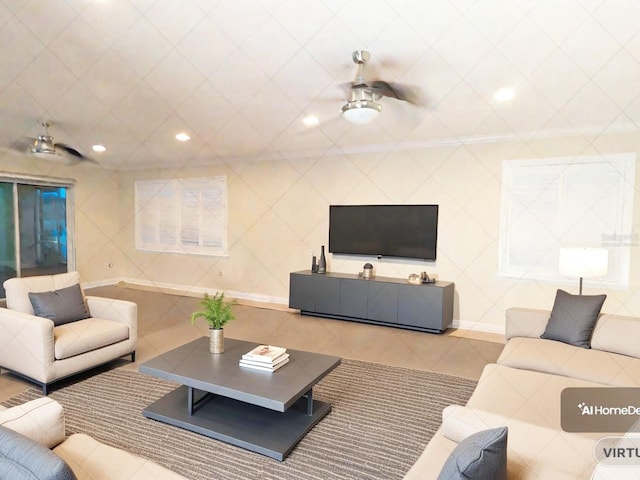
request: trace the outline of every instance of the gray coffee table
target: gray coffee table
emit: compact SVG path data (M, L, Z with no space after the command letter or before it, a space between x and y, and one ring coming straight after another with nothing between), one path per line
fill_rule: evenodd
M288 349L290 362L274 372L265 372L239 367L239 361L242 355L259 344L225 338L225 352L221 354L209 354L209 338L202 337L141 364L139 368L140 372L183 385L142 410L144 416L220 440L282 461L302 438L331 410L331 404L313 399L312 389L319 381L340 364L340 358L332 356Z

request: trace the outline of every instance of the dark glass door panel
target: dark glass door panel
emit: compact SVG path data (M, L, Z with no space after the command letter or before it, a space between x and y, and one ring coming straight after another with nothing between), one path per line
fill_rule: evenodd
M20 276L24 277L67 272L67 219L66 188L18 184L18 205L20 249Z
M16 268L16 258L15 239L14 216L13 184L0 182L0 297L5 298L5 291L2 285L4 281L17 275Z

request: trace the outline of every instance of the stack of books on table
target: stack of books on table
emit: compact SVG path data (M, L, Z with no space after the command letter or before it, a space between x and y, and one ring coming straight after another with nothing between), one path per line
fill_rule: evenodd
M239 363L241 367L251 368L256 370L272 372L283 366L289 362L289 355L285 348L266 345L260 345L258 346L242 356Z

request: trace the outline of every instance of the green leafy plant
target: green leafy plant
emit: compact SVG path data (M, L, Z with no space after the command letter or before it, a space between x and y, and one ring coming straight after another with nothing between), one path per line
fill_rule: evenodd
M235 318L231 307L232 303L224 302L224 293L218 293L213 296L211 296L205 293L204 298L198 303L203 309L199 311L193 312L191 316L191 323L194 324L197 319L201 317L207 321L210 329L221 329L228 322Z

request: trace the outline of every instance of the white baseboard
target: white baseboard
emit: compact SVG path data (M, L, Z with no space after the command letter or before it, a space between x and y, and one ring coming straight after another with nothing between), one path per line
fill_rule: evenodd
M83 283L83 287L86 288L115 285L123 284L137 288L171 294L193 297L202 297L204 293L215 294L223 291L199 286L184 286L184 285L151 281L132 278L120 277L100 281ZM278 297L253 293L228 290L224 291L226 297L254 302L288 306L288 298Z
M505 334L505 327L503 324L502 326L469 321L457 320L453 320L452 324L452 328L463 330L468 330L480 332L491 333L503 335Z

